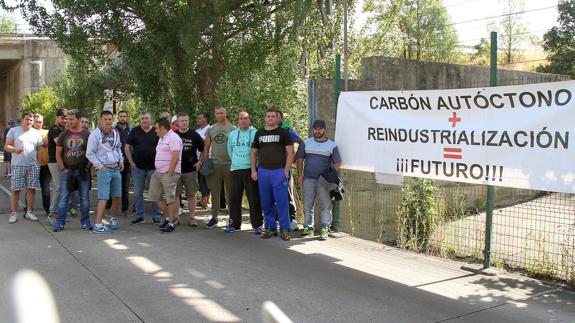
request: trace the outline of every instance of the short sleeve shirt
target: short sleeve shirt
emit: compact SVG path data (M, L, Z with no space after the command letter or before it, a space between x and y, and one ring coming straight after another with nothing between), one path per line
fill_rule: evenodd
M206 133L206 137L209 137L211 141L210 147L211 151L211 157L215 164L231 164L231 160L227 150L227 142L229 134L237 127L229 123L223 126L220 126L217 124L210 126Z
M62 155L63 160L64 164L67 169L78 167L86 164L87 162L86 154L88 139L91 133L87 130L82 130L78 132L74 132L69 130L65 130L65 131L61 133L58 139L57 147L63 148Z
M307 138L303 144L299 146L296 156L298 158L305 159L304 170L304 178L318 179L320 175L331 168L333 164L341 163L341 158L336 143L331 140L322 141L318 141L314 138Z
M271 169L284 168L285 166L287 155L285 147L294 144L287 129L280 128L276 128L272 130L261 129L257 131L252 146L252 148L258 149L258 154L259 166L266 169Z
M174 171L177 173L181 173L181 164L182 150L183 146L181 138L174 132L170 130L164 137L160 138L156 147L155 166L157 173L165 173L169 171L171 160L171 155L173 151L180 151L178 163Z
M196 170L193 165L197 163L198 159L197 155L197 151L203 151L204 147L204 143L200 135L195 131L190 129L185 133L181 133L179 130L175 133L178 134L182 140L183 145L182 158L181 157L182 165L182 173L188 173Z
M19 154L13 153L12 156L12 166L25 166L38 165L37 156L37 151L43 143L42 136L38 130L31 128L26 132L21 126L11 128L7 135L7 139L12 139L14 148L22 148L23 152Z
M147 133L140 126L136 126L129 133L126 143L131 146L132 152L132 158L137 168L145 170L155 170L155 162L156 148L159 138L152 127Z

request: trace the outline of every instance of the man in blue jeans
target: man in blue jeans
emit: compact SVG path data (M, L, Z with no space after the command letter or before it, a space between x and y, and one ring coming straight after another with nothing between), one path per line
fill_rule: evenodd
M319 180L321 174L332 168L338 170L341 164L341 158L336 143L329 139L325 136L326 126L324 120L315 120L312 126L313 130L313 137L306 139L303 144L299 146L296 156L300 187L303 187L304 207L304 230L301 236L311 236L314 232L314 206L316 199L319 203L321 211L321 225L320 240L325 240L328 238L329 228L332 218L332 204L329 190L326 185Z
M277 235L276 222L275 224L276 210L280 226L281 238L286 241L291 240L288 199L288 178L294 156L294 149L293 142L287 129L279 127L277 121L277 111L272 109L267 109L265 117L265 128L257 131L253 141L250 157L251 175L252 180L257 181L264 215L266 229L261 236L263 238L269 238ZM256 169L257 162L260 163Z
M159 139L152 126L151 114L147 112L140 113L140 125L133 128L128 136L124 151L131 168L134 181L135 214L130 224L139 224L144 222L144 199L143 195L145 187L145 183L150 181L151 177L155 170L155 164L156 147ZM159 224L161 212L157 206L156 202L152 202L152 220L154 224Z
M120 136L118 132L113 128L113 116L112 112L106 110L101 112L100 117L100 126L91 132L88 140L88 144L86 156L97 170L97 183L98 193L97 216L96 223L93 230L94 233L112 233L112 230L117 229L118 225L117 213L119 201L122 195L121 172L124 168ZM102 222L107 200L112 198L110 227L105 226Z
M58 216L56 222L53 227L53 232L60 232L64 227L68 211L69 201L69 196L77 189L80 194L80 205L82 229L89 231L93 229L89 217L89 196L91 175L89 170L91 166L86 156L87 144L90 132L82 128L81 120L81 116L78 110L68 110L67 115L68 129L64 130L58 137L56 145L56 161L61 174L61 187L58 206Z

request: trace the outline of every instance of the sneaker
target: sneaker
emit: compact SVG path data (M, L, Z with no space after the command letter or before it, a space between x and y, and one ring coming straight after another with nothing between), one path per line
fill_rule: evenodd
M57 224L54 224L53 228L53 232L60 232L60 231L64 230L64 225L59 223L55 223Z
M93 229L93 225L92 227L91 223L85 223L87 224L82 224L82 229L88 231L92 231Z
M321 231L319 239L322 240L327 240L328 238L329 233L329 229L326 227L327 228L322 228Z
M260 226L261 227L256 227L254 230L254 234L257 235L261 235L262 231L262 227Z
M56 223L57 215L53 214L49 215L48 214L47 221L48 224L53 226Z
M294 218L291 222L291 231L294 231L299 230L298 224L296 220Z
M139 218L136 218L129 223L133 225L140 224L141 224L145 222L144 218L143 218L137 217Z
M195 218L193 219L189 219L189 226L193 227L197 227L198 226L198 222Z
M159 227L161 229L165 227L165 226L169 224L169 222L166 218L161 224Z
M232 226L227 226L224 230L224 232L228 233L232 233L236 231L236 229Z
M291 239L291 235L289 231L287 230L282 230L280 235L282 240L286 241L290 241Z
M110 224L110 228L113 230L117 230L118 226L118 219L113 217L114 218L111 218Z
M274 230L270 228L268 228L261 234L261 238L270 238L276 236L277 236L277 230Z
M174 231L175 227L175 225L171 223L168 223L168 224L161 228L160 230L165 233L168 233Z
M160 219L155 217L153 218L152 219L153 224L158 225L160 224Z
M213 228L217 226L218 222L217 220L212 218L213 219L210 219L206 226L206 228L210 228L209 229Z
M112 229L104 225L101 225L99 228L98 225L94 226L92 232L98 234L110 234L114 231Z
M15 212L11 212L10 214L9 223L12 224L17 222L18 220L18 214Z
M309 227L304 227L303 232L299 235L302 237L312 236L314 235L314 231L313 228Z
M38 217L31 211L27 211L25 214L24 218L28 218L26 219L33 221L38 221Z

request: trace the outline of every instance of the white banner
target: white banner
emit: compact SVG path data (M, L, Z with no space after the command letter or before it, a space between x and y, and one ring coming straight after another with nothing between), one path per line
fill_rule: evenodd
M575 81L468 89L417 91L390 91L342 92L339 98L335 139L341 154L344 168L376 172L391 175L401 175L470 183L562 192L575 193Z

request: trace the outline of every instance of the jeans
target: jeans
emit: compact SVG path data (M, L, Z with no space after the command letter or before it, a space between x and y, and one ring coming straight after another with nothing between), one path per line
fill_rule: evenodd
M77 177L78 188L80 197L80 203L81 223L82 225L90 223L89 214L89 200L90 182L91 180L89 171L87 171L86 179L82 180L80 176ZM57 224L62 225L62 226L66 223L66 219L67 215L69 202L68 201L70 196L72 192L69 192L67 186L67 178L71 171L70 170L66 170L62 172L60 177L62 185L60 187L60 195L59 199Z
M46 214L50 214L50 206L51 202L50 195L50 182L52 178L48 165L40 166L40 180L42 203L44 210Z
M272 169L267 169L259 167L257 171L259 192L265 220L265 228L275 230L276 226L275 220L276 218L276 208L277 210L277 216L280 226L280 230L290 231L289 209L288 202L288 186L287 179L284 172L284 168Z
M329 191L325 185L321 185L318 179L304 178L303 187L304 209L304 227L314 228L314 206L316 197L319 203L321 212L321 222L322 228L329 228L332 218L332 204Z
M132 174L134 181L134 186L135 212L135 218L144 218L144 200L143 195L146 181L150 181L151 177L155 170L144 170L137 167L132 168ZM157 206L156 202L152 202L152 218L159 220L160 216L160 211Z
M51 175L54 189L51 193L50 212L51 214L55 214L58 212L58 208L60 191L61 176L61 172L57 164L58 163L49 163L48 165Z

